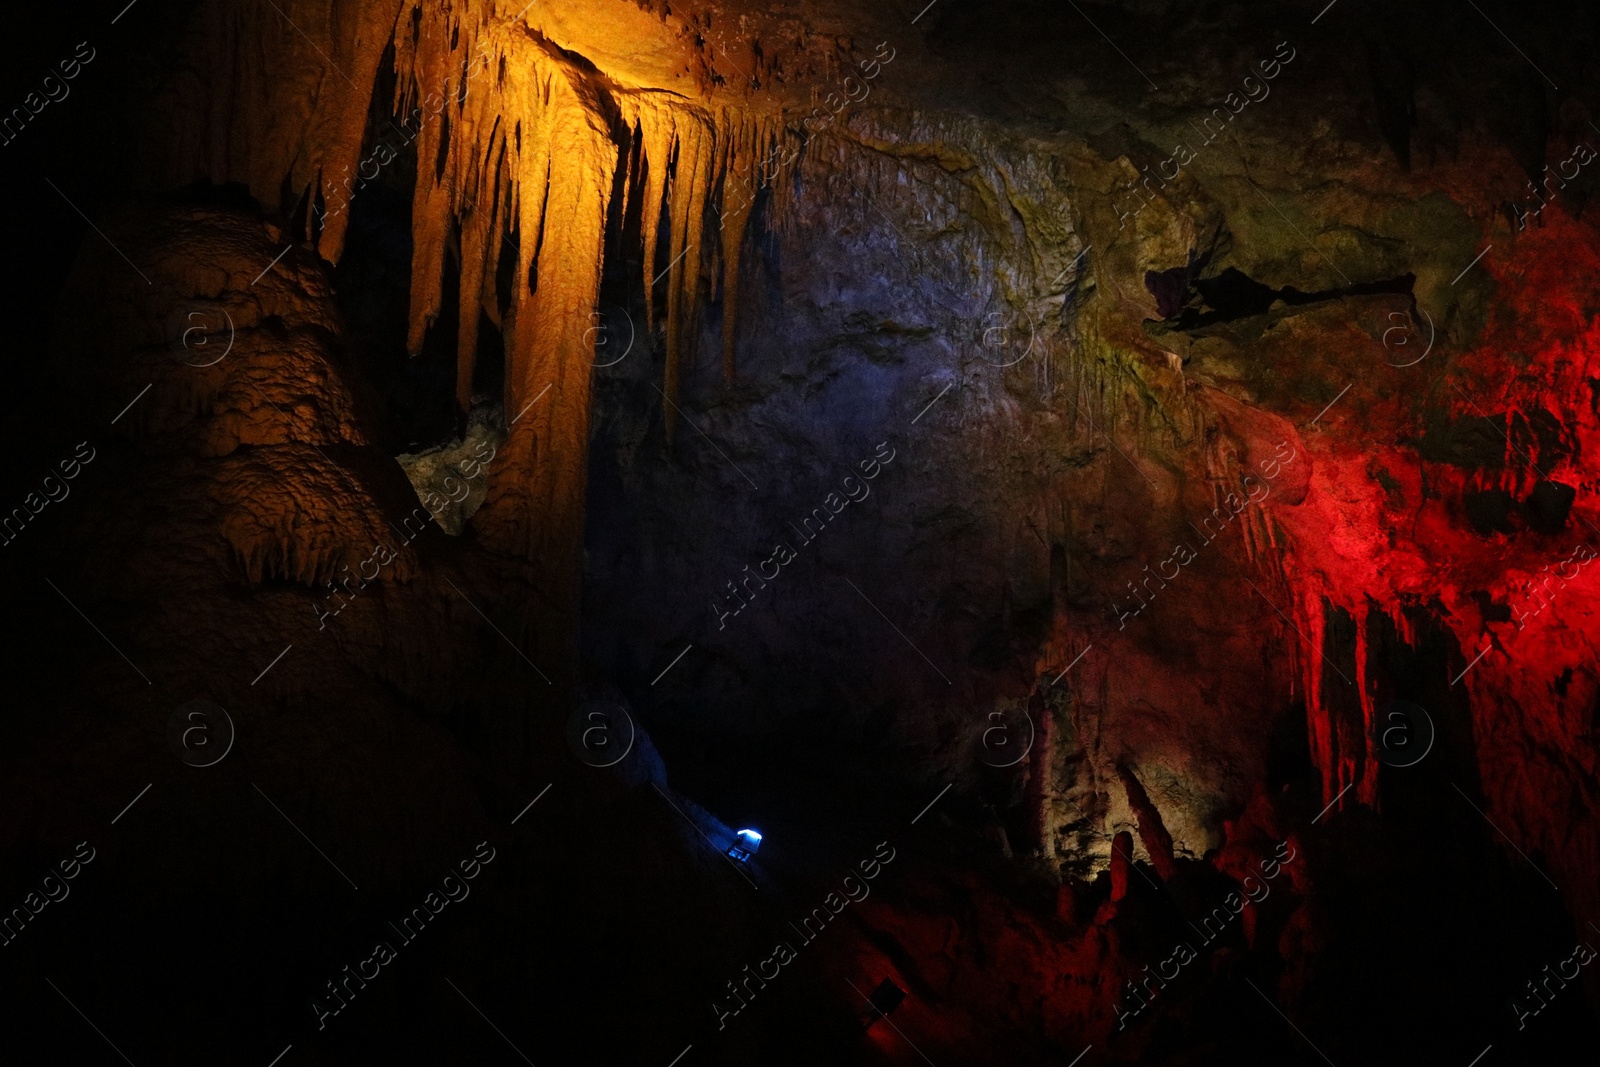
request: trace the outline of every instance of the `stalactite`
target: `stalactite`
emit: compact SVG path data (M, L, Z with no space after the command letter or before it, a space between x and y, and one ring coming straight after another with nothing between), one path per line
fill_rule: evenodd
M459 268L454 400L463 415L471 404L482 317L500 329L505 349L505 418L510 434L491 468L487 500L473 523L498 550L530 560L570 640L576 632L595 333L593 326L618 166L625 232L634 197L639 208L647 328L664 327L664 421L669 443L675 431L679 387L695 344L709 207L721 203L719 279L724 308L722 373L733 377L742 251L758 190L784 187L791 157L778 156L780 105L748 90L718 91L690 58L690 79L670 83L617 75L559 36L572 28L556 15L520 0L278 0L278 4L219 5L202 9L203 39L223 46L193 58L198 76L172 83L171 124L148 149L142 180L155 189L183 186L201 175L216 183L244 182L260 202L290 213L296 196L313 204L304 238L323 257L336 263L344 249L353 203L376 163L361 158L381 64L392 63L396 81L387 105L396 117L378 139L416 153L407 349L418 354L443 309L446 270ZM288 561L272 544L249 544L243 560L252 575L285 565L297 574L321 575L328 559ZM500 288L504 243L514 261L509 297ZM593 29L601 49L618 45L609 22Z
M724 270L723 290L723 336L722 369L724 381L731 383L736 373L735 342L742 245L755 198L755 168L750 166L757 158L757 146L761 144L759 130L741 124L728 142L723 162L721 233Z
M1368 681L1368 663L1371 654L1369 632L1371 613L1370 609L1351 612L1355 620L1355 673L1354 682L1362 716L1363 735L1362 739L1352 739L1348 760L1352 770L1352 780L1359 782L1354 794L1362 802L1375 807L1377 800L1377 762L1375 758L1374 722L1375 714L1374 701ZM1359 767L1355 753L1360 753Z
M455 111L452 98L458 95L459 79L452 70L450 42L453 28L447 18L424 18L420 24L414 65L410 73L411 94L401 102L401 116L418 113L421 128L414 142L416 149L416 176L412 212L413 243L409 326L406 345L412 356L421 352L426 329L438 316L442 298L445 239L454 212L453 176L448 168L441 174L436 162ZM463 130L453 130L456 140L464 140ZM405 104L411 103L416 112L408 111Z
M676 250L668 271L668 307L666 329L666 364L662 389L669 401L663 414L668 444L673 440L677 416L676 401L685 349L694 328L700 270L703 218L710 188L713 153L712 132L700 116L690 113L679 127L673 188L671 194L671 248Z
M455 134L462 140L458 148L453 142L446 173L452 179L453 207L460 226L461 272L458 299L457 374L456 394L458 410L464 413L469 408L475 368L481 308L498 306L494 286L503 229L501 177L507 149L502 118L493 98L494 82L484 75L497 74L498 60L493 60L492 37L486 34L476 46L480 51L461 76L467 89L460 98ZM487 131L478 142L468 136L474 131Z
M1322 694L1324 681L1322 651L1325 639L1325 612L1320 584L1308 578L1300 587L1301 599L1297 613L1305 623L1307 648L1301 659L1305 682L1304 686L1309 745L1313 764L1321 773L1324 803L1331 803L1343 788L1338 770L1336 733Z
M480 311L485 276L489 272L488 249L491 227L485 212L473 211L462 221L461 248L462 260L459 299L456 396L458 413L464 414L470 408L472 387L476 364Z
M632 103L634 110L633 124L641 141L640 165L644 172L643 205L641 219L643 250L643 273L647 327L653 331L655 327L654 283L656 278L656 253L662 215L665 204L667 179L673 140L670 113L643 102Z
M737 299L739 260L770 122L741 107L726 107L715 117L677 94L597 86L590 74L522 25L503 21L470 26L455 15L424 10L414 24L409 6L395 23L396 107L402 116L419 115L408 348L418 351L441 306L446 238L459 225L461 254L456 399L462 409L470 403L481 309L506 332L507 421L515 421L549 385L552 393L540 406L560 415L527 410L532 428L524 452L513 443L504 464L518 473L491 495L494 501L521 495L520 481L533 479L526 495L531 512L516 523L568 526L545 507L582 509L575 476L553 448L559 440L581 462L587 415L587 383L575 380L592 366L592 352L582 352L595 306L612 174L622 155L624 197L639 190L647 326L656 326L657 237L667 227L664 394L669 441L675 428L678 385L695 336L706 211L719 186L730 209L721 220L725 293L730 302L723 357L725 371L733 368L733 306ZM497 308L494 275L507 229L518 235L511 305Z
M509 212L505 206L510 202L512 185L509 141L506 124L502 118L496 118L496 135L492 138L491 157L494 162L494 173L490 190L492 197L490 212L484 223L489 237L485 257L485 270L481 295L481 305L497 328L503 328L503 317L498 295L497 270L503 254L506 229L501 220Z

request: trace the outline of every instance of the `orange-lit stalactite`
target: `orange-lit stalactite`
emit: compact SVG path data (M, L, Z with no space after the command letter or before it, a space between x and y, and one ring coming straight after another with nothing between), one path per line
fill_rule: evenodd
M203 175L214 182L243 181L263 203L275 203L286 189L318 206L318 224L302 237L337 262L348 226L348 177L359 168L373 85L392 48L398 121L416 131L417 177L412 209L413 251L408 347L416 353L441 310L449 240L458 228L461 254L456 401L469 404L481 311L503 328L506 351L505 411L511 434L492 471L488 501L476 525L501 550L531 560L558 611L576 622L597 302L615 170L624 167L623 195L641 197L642 277L648 324L664 326L663 424L672 440L681 370L696 329L708 213L721 230L725 376L731 378L740 253L761 169L757 157L777 140L777 107L742 88L715 88L691 24L623 2L396 3L391 0L282 1L204 13L225 53L195 58L202 77L173 92L174 136L151 151L144 178L157 187ZM505 241L514 240L516 267L508 305L500 306L495 272ZM250 77L257 66L299 71L302 77ZM653 283L664 273L663 315ZM654 255L662 226L667 228L663 257ZM244 100L240 84L267 98Z

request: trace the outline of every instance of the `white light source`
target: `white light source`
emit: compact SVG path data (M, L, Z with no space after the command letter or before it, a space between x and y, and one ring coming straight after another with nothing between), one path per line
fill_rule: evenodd
M754 829L745 828L736 831L736 842L727 850L727 855L736 861L745 862L759 849L762 839L762 834Z

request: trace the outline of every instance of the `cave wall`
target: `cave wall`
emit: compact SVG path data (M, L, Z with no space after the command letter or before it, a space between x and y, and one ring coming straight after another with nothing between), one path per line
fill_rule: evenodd
M845 456L893 430L866 430L877 410L906 412L954 384L925 425L970 418L973 431L906 450L899 478L962 492L880 491L883 525L838 548L836 559L910 561L900 620L939 634L951 671L894 668L854 698L913 693L918 712L890 711L894 730L929 752L930 768L970 765L971 736L992 700L1019 701L1090 645L1063 731L1097 754L1085 783L1051 783L1050 796L1097 795L1128 821L1111 768L1137 758L1175 799L1183 849L1198 853L1215 842L1215 812L1240 801L1260 762L1235 744L1301 700L1324 798L1378 799L1370 733L1382 685L1368 677L1366 634L1373 609L1407 634L1402 604L1440 598L1435 572L1375 593L1345 544L1325 550L1325 531L1373 517L1331 487L1352 481L1317 414L1351 364L1389 363L1395 299L1360 289L1411 276L1408 336L1424 321L1465 357L1518 342L1480 340L1492 270L1454 277L1480 239L1512 227L1523 242L1579 222L1554 212L1529 234L1478 190L1515 180L1519 160L1440 105L1416 135L1431 165L1399 176L1364 150L1389 98L1349 92L1356 68L1307 67L1290 33L1255 60L1259 80L1283 79L1244 122L1237 92L1198 125L1177 106L1134 116L1070 72L1054 79L1060 108L999 97L975 109L936 92L932 111L898 106L937 79L967 16L955 16L927 38L878 46L889 90L842 118L781 132L774 119L865 48L788 19L740 14L740 31L765 39L752 56L725 48L726 11L661 12L620 4L604 24L562 4L520 10L344 4L320 10L229 10L203 16L194 33L208 47L170 90L169 142L153 141L146 184L235 180L302 220L321 255L337 260L344 232L335 173L358 169L371 85L386 62L398 72L394 113L447 105L419 130L410 346L436 315L446 266L462 271L461 366L469 378L480 302L505 320L508 412L527 410L530 429L508 438L476 528L492 543L535 560L549 600L565 618L546 640L572 649L590 424L590 375L608 212L638 209L646 328L656 320L656 265L667 259L660 420L666 441L680 438L678 394L684 373L713 390L696 350L716 346L701 311L719 302L723 387L703 429L789 473L807 436L813 455ZM1145 565L1173 566L1168 543L1275 455L1292 473L1263 506L1241 512L1238 541L1200 559L1203 578L1230 562L1256 571L1163 596L1122 643L1129 594L1154 592ZM1329 297L1265 312L1245 327L1150 331L1199 278L1233 268L1270 289ZM998 672L983 670L985 630L1033 612L1048 618ZM1363 376L1346 402L1372 423L1386 404L1422 396L1399 374ZM1250 650L1235 636L1203 641L1207 601L1267 623L1273 642ZM1340 611L1356 621L1343 696L1330 696L1329 618ZM728 538L729 563L686 563L673 584L715 588L757 547ZM1149 183L1148 148L1188 138L1205 162ZM753 627L744 647L702 669L741 681L770 665ZM785 327L736 360L740 297ZM487 284L507 232L519 235L509 306ZM1073 564L1104 569L1097 608L1074 607ZM724 527L774 527L779 504L748 512L707 504ZM1299 107L1321 105L1316 136L1275 152ZM303 77L251 79L259 40ZM853 634L841 614L801 602L792 610L815 628ZM1266 700L1259 680L1275 676L1276 647L1294 656L1297 677ZM895 660L882 633L868 656L819 649L839 667ZM1414 405L1387 412L1403 425L1460 415L1453 398L1442 414ZM817 391L761 401L767 386L799 374ZM1309 347L1318 354L1287 377L1268 368ZM1582 331L1584 297L1575 293L1560 331ZM1559 150L1577 138L1570 108L1552 132ZM821 407L837 445L799 423ZM1074 111L1094 117L1070 134L1051 123ZM742 181L760 190L753 213L730 190ZM828 462L811 458L812 483L823 494ZM1008 363L1025 327L1035 353ZM1446 362L1393 369L1423 380ZM747 272L768 279L764 294L740 289ZM266 33L258 20L289 23L296 33ZM1461 622L1460 645L1478 648L1470 622ZM770 261L745 271L747 246ZM1195 695L1182 679L1213 679Z
M1290 10L1161 63L1153 96L1087 33L1059 56L1003 47L1047 14L1024 4L1005 17L941 11L914 33L899 12L760 13L712 6L306 3L204 7L191 25L128 199L104 229L150 277L140 284L114 249L86 243L76 270L57 343L60 374L109 419L142 387L151 391L109 430L122 488L103 499L116 524L62 539L83 554L70 587L125 612L136 661L158 654L160 634L195 631L191 604L252 604L263 613L243 629L209 625L167 680L256 673L280 633L313 657L285 661L252 712L351 711L281 724L279 755L397 729L401 766L467 788L472 771L430 760L442 721L526 777L547 765L573 698L604 693L628 700L688 792L715 791L705 767L780 747L848 750L846 789L876 777L908 796L953 787L931 824L963 842L948 871L864 912L867 933L828 957L840 975L890 965L946 998L984 973L957 930L1037 979L1023 1004L987 986L938 1035L956 1049L1013 1027L1023 1056L1112 1033L1121 981L1151 952L1137 875L1179 888L1197 859L1235 876L1292 833L1310 857L1259 942L1287 1004L1340 973L1337 861L1359 855L1376 816L1441 816L1440 839L1487 865L1474 905L1555 887L1571 929L1596 914L1595 736L1585 446L1599 417L1589 365L1596 314L1588 172L1527 221L1542 166L1574 158L1588 114L1578 92L1493 94L1441 73L1438 52L1493 56L1498 45L1461 26L1414 50L1419 88L1395 90L1396 54L1357 17L1312 31ZM453 314L457 414L468 417L485 319L506 347L497 454L459 538L431 530L322 634L338 585L419 502L381 447L381 403L348 360L330 289L364 171L392 165L373 153L373 113L415 133L406 349L419 352ZM1384 708L1395 698L1424 702L1441 733L1422 778L1377 758ZM1222 138L1198 129L1235 75L1273 55L1272 96L1230 113ZM594 784L580 826L642 816L656 769L616 790ZM986 746L995 716L1015 730L1027 711L1035 746L1009 765ZM202 210L180 203L193 183L243 186L247 207ZM335 846L382 868L367 816L340 823ZM751 916L737 913L705 983L752 947ZM680 824L646 865L659 876L700 846ZM823 120L811 108L847 76L873 93ZM1169 39L1194 40L1194 16L1154 3L1144 12ZM1540 40L1563 84L1586 85L1585 59ZM133 697L135 680L99 669L74 684ZM405 790L371 759L356 778L368 794ZM744 584L778 542L795 551L774 576ZM1104 906L1079 902L1072 877L1123 894ZM669 896L692 897L712 875L693 864ZM792 528L817 508L828 528L812 542ZM1165 177L1177 141L1204 149ZM685 928L716 926L720 896ZM1420 805L1419 780L1455 809ZM511 804L498 779L484 806Z

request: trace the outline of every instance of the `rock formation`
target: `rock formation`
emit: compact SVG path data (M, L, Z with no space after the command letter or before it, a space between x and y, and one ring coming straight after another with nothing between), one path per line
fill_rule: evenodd
M11 728L0 842L18 899L80 839L103 851L59 905L32 907L3 936L20 963L5 987L45 1040L87 1016L137 1062L411 1059L689 1063L1470 1062L1479 1054L1569 1063L1593 1036L1600 988L1572 944L1600 936L1595 573L1600 528L1588 459L1600 445L1600 238L1588 208L1600 138L1595 16L1574 0L1523 12L1416 5L1139 2L859 5L813 0L768 9L728 0L236 0L116 14L64 96L60 66L1 143L47 207L18 201L12 230L41 265L19 288L19 363L5 589L36 620L13 651L45 693ZM481 841L500 859L390 964L371 944ZM196 699L227 710L229 749L214 764L187 724ZM232 1008L198 976L238 972L237 947L260 959ZM864 1002L886 977L907 993L886 1026ZM767 835L748 862L725 855L742 826ZM350 960L380 960L383 976L326 978ZM165 885L193 887L195 928Z

